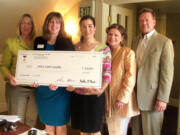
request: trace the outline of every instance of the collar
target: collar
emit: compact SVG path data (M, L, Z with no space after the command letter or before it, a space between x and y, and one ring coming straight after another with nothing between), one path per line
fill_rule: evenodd
M148 33L143 36L140 36L144 39L148 39L154 34L155 30L154 28L152 31Z
M17 36L17 38L19 41L19 45L24 48L28 50L31 49L29 50L33 50L33 41L32 39L30 45L27 45L26 43L21 36Z

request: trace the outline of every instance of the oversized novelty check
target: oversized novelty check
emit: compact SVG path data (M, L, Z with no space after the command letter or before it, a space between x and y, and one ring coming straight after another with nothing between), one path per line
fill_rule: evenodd
M37 83L41 85L46 85L53 84L59 86L68 86L70 85L76 87L90 87L101 88L102 78L102 53L100 52L92 52L72 51L19 51L18 54L16 69L15 80L20 84L30 84Z

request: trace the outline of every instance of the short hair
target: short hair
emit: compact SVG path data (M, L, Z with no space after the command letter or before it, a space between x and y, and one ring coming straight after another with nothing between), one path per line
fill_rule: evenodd
M156 14L153 9L149 8L144 8L140 10L139 13L139 18L141 14L146 13L151 13L153 18L156 19Z
M21 33L22 35L20 27L23 19L26 17L29 18L32 26L32 30L30 36L31 40L35 35L35 28L33 19L31 15L27 13L23 14L20 18L20 19L18 23L18 28L17 33L20 37Z
M94 26L96 26L94 17L93 17L89 15L85 15L87 16L83 16L80 20L79 25L81 25L81 23L85 20L86 20L90 19L93 23Z
M60 32L59 30L58 36L59 38L63 37L67 37L67 35L65 31L64 25L64 21L62 15L58 12L51 12L46 16L43 26L43 36L47 41L50 37L50 33L48 29L48 25L52 18L54 17L58 19L60 23L61 27L60 28Z
M110 25L110 26L106 28L106 32L108 35L108 32L112 29L116 29L120 32L123 37L123 41L119 44L122 46L126 46L125 45L127 41L127 37L128 39L127 34L125 29L122 25L118 24L114 24ZM107 42L105 43L108 45L109 45Z

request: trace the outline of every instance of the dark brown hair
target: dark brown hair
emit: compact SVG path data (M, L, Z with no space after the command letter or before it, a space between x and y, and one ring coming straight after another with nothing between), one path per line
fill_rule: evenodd
M66 31L65 33L64 22L62 15L58 12L50 12L46 17L45 21L43 25L43 36L47 41L49 38L50 34L48 29L48 25L52 18L54 17L58 19L60 23L61 26L60 29L58 36L59 38L63 37L66 38L67 36Z
M85 16L83 16L80 20L79 25L81 25L81 23L85 20L86 20L90 19L93 23L94 26L96 26L94 17L87 15Z
M146 13L151 13L153 18L156 19L156 15L154 11L152 10L154 9L148 8L144 8L140 10L139 13L139 18L141 14Z
M120 32L123 37L123 40L120 44L120 45L125 46L127 39L127 34L124 27L121 25L117 24L114 24L110 25L107 29L106 27L106 31L107 35L108 33L111 29L116 29ZM106 40L106 44L109 45L107 42Z
M94 26L96 26L94 17L87 15L85 16L84 16L80 19L79 24L80 27L81 25L81 23L85 20L86 20L90 19L93 23ZM83 41L83 37L81 35L80 40L81 43Z

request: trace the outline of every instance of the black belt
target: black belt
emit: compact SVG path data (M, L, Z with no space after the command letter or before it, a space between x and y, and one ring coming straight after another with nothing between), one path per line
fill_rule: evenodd
M26 86L19 86L21 87L29 89L34 89L34 87Z

